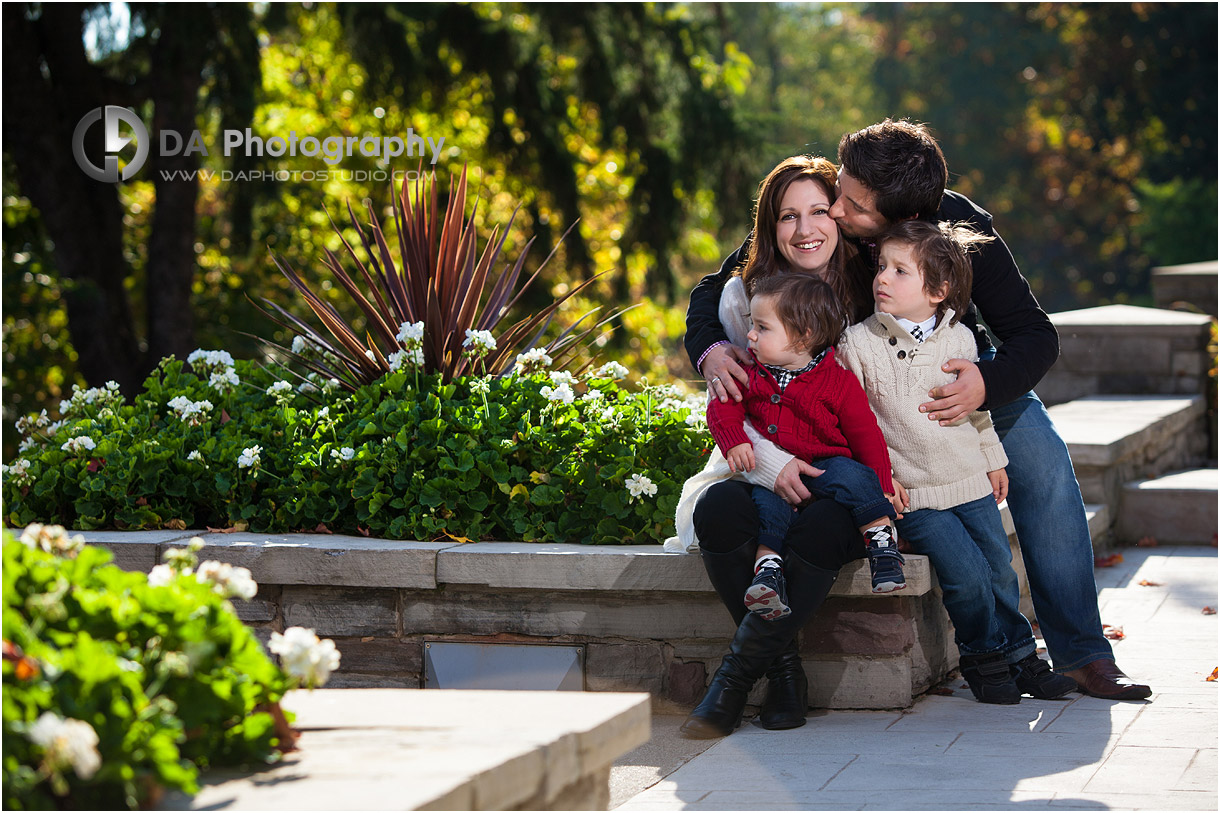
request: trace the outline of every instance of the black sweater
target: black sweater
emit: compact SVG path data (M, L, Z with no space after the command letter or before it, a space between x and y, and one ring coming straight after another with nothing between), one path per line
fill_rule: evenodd
M946 190L936 219L968 223L981 233L993 236L995 240L972 254L973 280L971 303L960 320L974 331L980 355L993 346L985 329L978 321L980 315L1001 342L994 360L979 362L979 369L986 387L985 409L999 407L1030 391L1057 360L1059 353L1058 335L1047 314L1040 308L1026 280L1020 273L1009 249L993 228L991 215L961 194ZM719 271L703 278L691 293L684 343L693 365L716 342L728 340L717 316L721 291L735 269L744 263L749 242L750 237L724 261Z

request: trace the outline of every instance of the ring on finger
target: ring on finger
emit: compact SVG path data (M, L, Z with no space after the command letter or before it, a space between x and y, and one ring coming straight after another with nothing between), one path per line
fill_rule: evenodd
M720 380L721 380L719 376L714 376L710 383L709 384L714 385L720 382Z

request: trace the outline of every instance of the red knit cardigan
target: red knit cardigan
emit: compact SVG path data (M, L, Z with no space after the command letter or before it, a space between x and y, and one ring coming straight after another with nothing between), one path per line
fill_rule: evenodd
M744 421L747 417L758 433L805 462L818 458L840 456L857 460L875 470L884 493L894 494L889 456L884 436L868 403L866 394L855 376L837 363L834 348L830 348L823 359L815 368L795 377L782 392L773 375L760 362L748 368L749 381L742 401L721 403L718 398L711 398L707 412L709 428L721 451L726 454L734 446L750 442L744 430Z

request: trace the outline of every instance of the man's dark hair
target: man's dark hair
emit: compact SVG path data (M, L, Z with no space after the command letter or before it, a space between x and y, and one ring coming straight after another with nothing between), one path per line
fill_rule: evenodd
M925 124L888 119L842 137L838 152L839 163L846 172L873 192L875 205L879 214L891 223L910 218L935 220L948 179L947 164L939 145Z

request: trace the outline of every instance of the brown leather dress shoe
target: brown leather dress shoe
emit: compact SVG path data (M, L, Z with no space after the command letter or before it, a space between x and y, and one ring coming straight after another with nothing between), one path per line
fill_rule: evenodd
M1078 669L1063 673L1076 681L1082 693L1099 698L1117 700L1139 700L1148 698L1152 691L1150 686L1136 683L1123 673L1112 660L1103 659L1091 662Z

